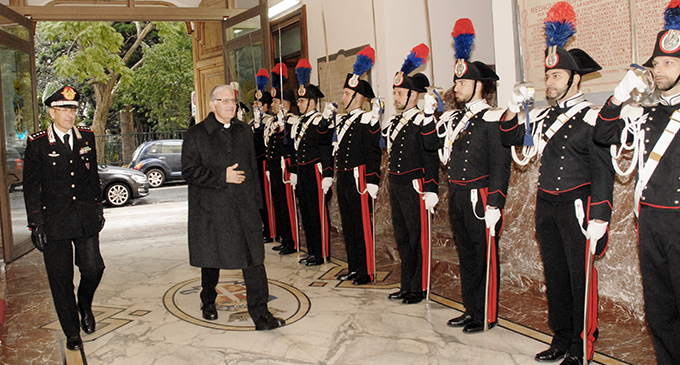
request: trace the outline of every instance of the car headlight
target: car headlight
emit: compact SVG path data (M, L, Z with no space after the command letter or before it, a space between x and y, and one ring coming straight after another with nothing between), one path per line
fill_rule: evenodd
M145 175L140 175L142 176L136 175L131 175L132 179L138 183L142 183L142 184L147 182L147 179Z

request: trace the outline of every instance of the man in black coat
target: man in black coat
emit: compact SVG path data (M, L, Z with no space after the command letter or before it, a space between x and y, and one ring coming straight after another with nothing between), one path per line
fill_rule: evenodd
M67 339L68 350L80 350L83 346L80 336L79 315L80 311L82 328L87 334L95 332L95 319L91 309L92 300L105 268L100 252L98 235L104 224L94 133L88 127L74 127L80 94L72 88L66 85L44 101L54 122L49 128L29 136L25 155L24 178L24 197L33 241L36 247L43 252L46 271L59 321ZM78 289L77 304L73 283L73 247L75 247L75 262L79 269L81 277Z
M268 311L267 302L269 296L266 272L264 266L264 246L261 236L261 222L259 212L262 200L258 179L253 134L249 125L236 119L236 101L234 89L227 85L218 85L210 92L210 106L212 111L205 120L188 130L185 134L182 153L182 175L189 185L189 204L188 235L190 265L202 268L202 279L201 306L203 318L210 320L218 318L215 303L220 269L242 269L246 290L248 310L257 330L270 330L286 324L283 320L275 317Z

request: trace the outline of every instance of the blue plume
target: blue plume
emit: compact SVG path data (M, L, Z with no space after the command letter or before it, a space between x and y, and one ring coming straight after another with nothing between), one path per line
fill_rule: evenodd
M280 75L272 73L272 87L276 89L280 89L281 82L281 78Z
M257 89L260 90L264 90L269 80L268 77L264 76L258 76L256 77L257 81Z
M304 84L304 85L308 84L311 73L311 69L309 68L296 68L295 70L299 84Z
M667 8L664 12L664 16L665 24L664 29L666 30L673 29L680 30L680 7L673 7L671 8Z
M455 44L454 42L455 59L461 59L468 60L471 52L475 37L475 35L470 33L465 34L460 34L454 38Z
M576 32L574 25L570 22L562 21L546 21L544 24L544 29L546 37L546 43L547 47L556 46L564 48L569 40Z
M365 55L359 54L355 63L353 67L353 74L361 76L362 75L367 71L373 67L374 63L374 61L367 56Z
M402 72L407 75L425 63L425 60L416 56L415 52L412 51L407 57L401 68Z

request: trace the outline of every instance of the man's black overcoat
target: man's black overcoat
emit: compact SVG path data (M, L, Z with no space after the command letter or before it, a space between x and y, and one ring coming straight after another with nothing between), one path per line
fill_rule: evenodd
M182 175L189 185L188 237L190 264L197 267L227 269L242 269L252 265L262 264L264 259L264 246L261 233L262 225L259 210L262 200L257 169L253 134L250 127L245 123L233 118L229 129L216 120L214 114L210 113L204 121L190 128L184 136L182 155ZM245 181L241 184L226 183L226 168L238 163L237 169L245 172Z

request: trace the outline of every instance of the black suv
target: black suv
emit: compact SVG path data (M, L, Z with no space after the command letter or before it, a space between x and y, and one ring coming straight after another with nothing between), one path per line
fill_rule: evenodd
M146 174L149 184L153 188L161 186L164 182L172 180L181 180L181 158L182 144L183 140L174 139L172 140L157 140L144 142L135 151L129 166L134 169Z

